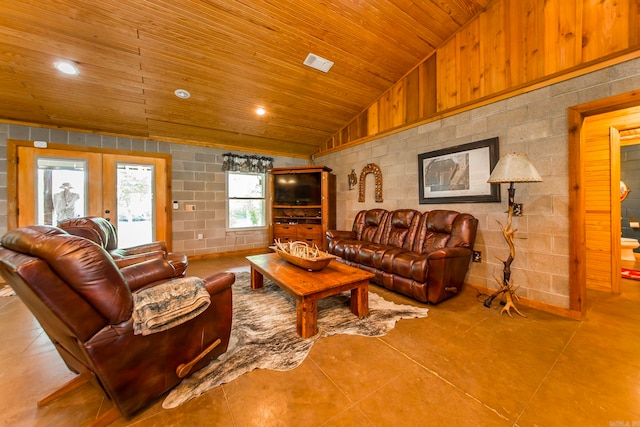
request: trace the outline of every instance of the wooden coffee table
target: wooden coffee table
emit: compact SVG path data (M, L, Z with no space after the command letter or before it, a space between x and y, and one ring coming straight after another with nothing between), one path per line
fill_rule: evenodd
M286 262L274 253L246 257L251 266L251 289L257 289L263 287L263 280L265 276L296 299L297 327L297 333L303 338L311 337L317 333L318 300L330 296L346 291L351 290L350 308L352 313L359 317L365 317L368 313L368 293L369 279L375 276L372 273L334 261L320 271L309 271Z

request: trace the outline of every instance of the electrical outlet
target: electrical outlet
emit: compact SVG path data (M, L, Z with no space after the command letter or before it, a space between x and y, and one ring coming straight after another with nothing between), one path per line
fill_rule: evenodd
M187 204L186 206L185 204L185 210L188 211L194 211L196 210L196 206L195 205L191 205Z
M513 210L513 216L519 217L523 215L523 204L519 203L514 203Z
M472 257L472 261L475 262L479 263L482 262L482 256L481 251L473 251Z

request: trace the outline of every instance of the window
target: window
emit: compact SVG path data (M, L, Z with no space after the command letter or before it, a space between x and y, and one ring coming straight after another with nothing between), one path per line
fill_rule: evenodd
M256 228L265 226L266 222L265 182L266 180L265 174L261 173L248 173L227 171L227 196L228 202L227 221L228 229Z

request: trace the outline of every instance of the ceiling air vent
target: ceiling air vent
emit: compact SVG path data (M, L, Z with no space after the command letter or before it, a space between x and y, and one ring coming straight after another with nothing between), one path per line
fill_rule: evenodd
M304 62L304 64L310 67L321 71L327 73L334 64L333 62L313 54L309 53Z

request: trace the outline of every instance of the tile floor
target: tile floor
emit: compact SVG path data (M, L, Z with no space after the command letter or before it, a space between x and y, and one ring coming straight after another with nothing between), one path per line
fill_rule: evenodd
M209 392L172 411L161 409L162 398L132 419L115 421L112 426L502 426L640 426L640 282L624 281L622 296L589 290L587 317L580 322L521 307L527 318L500 317L496 308L486 309L477 299L476 291L468 287L458 296L430 309L429 318L400 321L385 337L335 336L316 342L304 364L291 372L254 371ZM36 401L72 377L31 315L16 297L5 297L0 299L0 407L1 426L85 426L112 405L98 391L88 384L42 408L36 407ZM200 276L219 270L249 270L243 257L221 257L211 260L190 262L189 273ZM371 289L396 302L415 303L372 285Z

